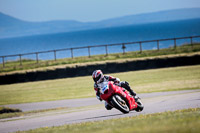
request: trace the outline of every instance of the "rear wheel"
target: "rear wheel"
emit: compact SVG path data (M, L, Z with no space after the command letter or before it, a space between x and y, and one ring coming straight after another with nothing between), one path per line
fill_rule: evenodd
M144 106L141 100L142 99L138 99L136 103L137 103L137 109L136 110L137 112L141 112L144 108Z
M114 95L113 97L112 95L111 102L115 108L116 108L122 112L125 113L129 113L129 108L125 100L121 98L122 97L118 95Z

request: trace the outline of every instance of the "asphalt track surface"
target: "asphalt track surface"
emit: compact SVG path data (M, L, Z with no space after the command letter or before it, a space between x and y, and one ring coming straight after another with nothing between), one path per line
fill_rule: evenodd
M44 102L34 103L21 104L11 105L7 105L10 107L14 107L22 109L24 111L37 110L62 107L68 107L72 109L66 110L59 110L38 114L12 118L2 119L0 121L0 132L3 133L28 130L43 127L58 126L66 124L80 123L83 122L103 120L123 117L134 116L142 114L148 114L155 113L159 112L172 111L180 109L193 108L200 107L200 89L196 90L175 91L169 92L160 92L144 94L139 94L140 98L141 97L145 107L143 111L139 113L132 110L129 114L124 114L119 111L115 109L108 111L104 108L104 103L99 101L95 98L76 99L72 100L64 100Z

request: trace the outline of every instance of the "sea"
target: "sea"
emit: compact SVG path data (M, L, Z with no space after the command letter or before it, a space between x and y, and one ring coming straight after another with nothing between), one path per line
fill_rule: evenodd
M53 34L39 35L10 38L0 39L0 56L4 56L11 55L20 54L37 52L53 50L71 48L75 48L89 46L105 45L114 44L152 40L172 38L194 36L200 36L200 19L192 19L190 20L184 20L168 22L153 23L147 24L136 25L132 25L117 27L89 30ZM95 47L80 49L73 49L73 51L69 50L59 51L56 52L56 58L69 58L73 57L95 55L102 54L106 54L106 49L108 54L111 53L118 53L123 52L122 45L113 45L106 48L105 46L99 47ZM54 52L50 52L48 53L40 53L38 56L39 60L49 60L54 59ZM139 43L133 44L125 45L125 52L134 51L139 51L140 49ZM157 49L157 42L150 43L142 43L142 50L146 50ZM159 44L159 48L165 48L170 47L174 45L174 41L173 40L169 41L161 41ZM31 54L22 56L23 59L37 59L36 54ZM183 39L181 40L177 40L177 45L181 45L183 44L190 43L190 39ZM4 59L5 61L18 60L19 56L14 57L7 57ZM200 38L195 38L192 42L200 42ZM2 64L2 60L0 57L0 61Z

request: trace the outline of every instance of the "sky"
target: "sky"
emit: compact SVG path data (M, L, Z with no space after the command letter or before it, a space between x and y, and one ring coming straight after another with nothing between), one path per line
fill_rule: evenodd
M119 17L129 15L146 13L167 10L185 8L200 8L200 0L0 0L0 12L14 17L23 20L28 21L39 22L43 21L60 20L74 20L84 22L91 22L103 20L111 18Z

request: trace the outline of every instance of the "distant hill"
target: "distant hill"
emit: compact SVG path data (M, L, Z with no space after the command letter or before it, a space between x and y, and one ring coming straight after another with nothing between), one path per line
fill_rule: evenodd
M0 38L5 38L14 37L25 36L36 35L45 34L56 33L65 32L76 31L92 29L97 29L102 28L113 27L129 25L144 24L148 23L163 22L170 21L183 20L196 18L200 18L200 8L191 8L187 9L183 9L171 10L156 12L142 14L125 16L121 17L104 20L96 22L86 22L86 23L70 20L55 21L41 22L31 22L23 21L7 15L0 13Z

